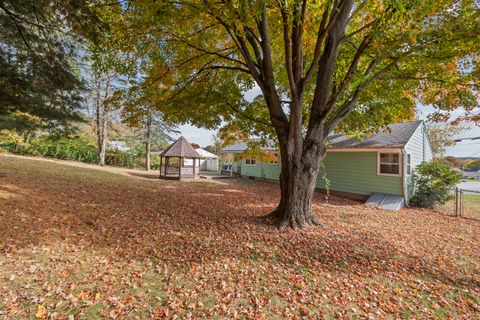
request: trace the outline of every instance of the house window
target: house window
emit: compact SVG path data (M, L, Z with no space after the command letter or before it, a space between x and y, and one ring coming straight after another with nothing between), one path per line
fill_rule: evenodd
M406 162L407 161L406 167L407 175L411 175L411 170L412 172L411 165L411 154L407 154Z
M249 157L248 159L247 157L245 161L246 165L250 165L255 166L256 164L256 159Z
M398 153L379 153L378 160L378 174L381 175L396 175L396 176L400 175L400 154Z

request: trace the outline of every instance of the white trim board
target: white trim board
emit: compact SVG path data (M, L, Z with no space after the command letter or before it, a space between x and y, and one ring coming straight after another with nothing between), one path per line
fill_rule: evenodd
M376 148L327 148L326 152L375 152L401 152L402 148L403 147L393 148L382 148L378 147Z

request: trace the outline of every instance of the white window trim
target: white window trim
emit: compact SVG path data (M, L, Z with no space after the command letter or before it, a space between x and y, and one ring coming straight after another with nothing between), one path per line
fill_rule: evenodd
M245 165L252 166L256 166L257 164L257 163L256 159L252 158L253 157L250 157L246 158L245 161ZM250 164L252 163L248 164L247 162L247 159L251 159L250 160L251 163L251 160L255 160L255 164Z
M407 175L411 176L413 173L412 161L412 157L410 153L407 153L406 156L406 166L405 164L406 175ZM410 158L410 164L408 160L408 159ZM410 168L410 173L409 170L409 166Z
M377 175L382 176L402 177L403 167L403 163L402 156L400 151L390 151L384 150L386 151L378 151L377 154ZM389 174L381 173L380 170L380 154L398 154L399 156L399 173L397 174Z

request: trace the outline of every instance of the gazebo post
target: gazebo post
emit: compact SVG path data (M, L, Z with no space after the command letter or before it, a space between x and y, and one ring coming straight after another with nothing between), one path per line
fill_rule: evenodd
M159 171L159 176L161 179L162 175L162 158L164 157L160 156L160 160Z
M195 174L196 160L197 159L193 158L193 179L195 179Z
M164 176L165 180L167 177L167 167L169 164L169 157L164 157L166 158L165 161Z
M179 157L179 180L181 180L181 170L183 165L182 162L182 157Z

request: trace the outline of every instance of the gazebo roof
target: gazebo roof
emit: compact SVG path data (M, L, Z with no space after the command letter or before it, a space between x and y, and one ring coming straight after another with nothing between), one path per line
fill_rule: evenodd
M160 154L160 156L167 157L172 157L193 158L201 158L201 157L195 150L187 140L182 136L177 140L169 147Z

